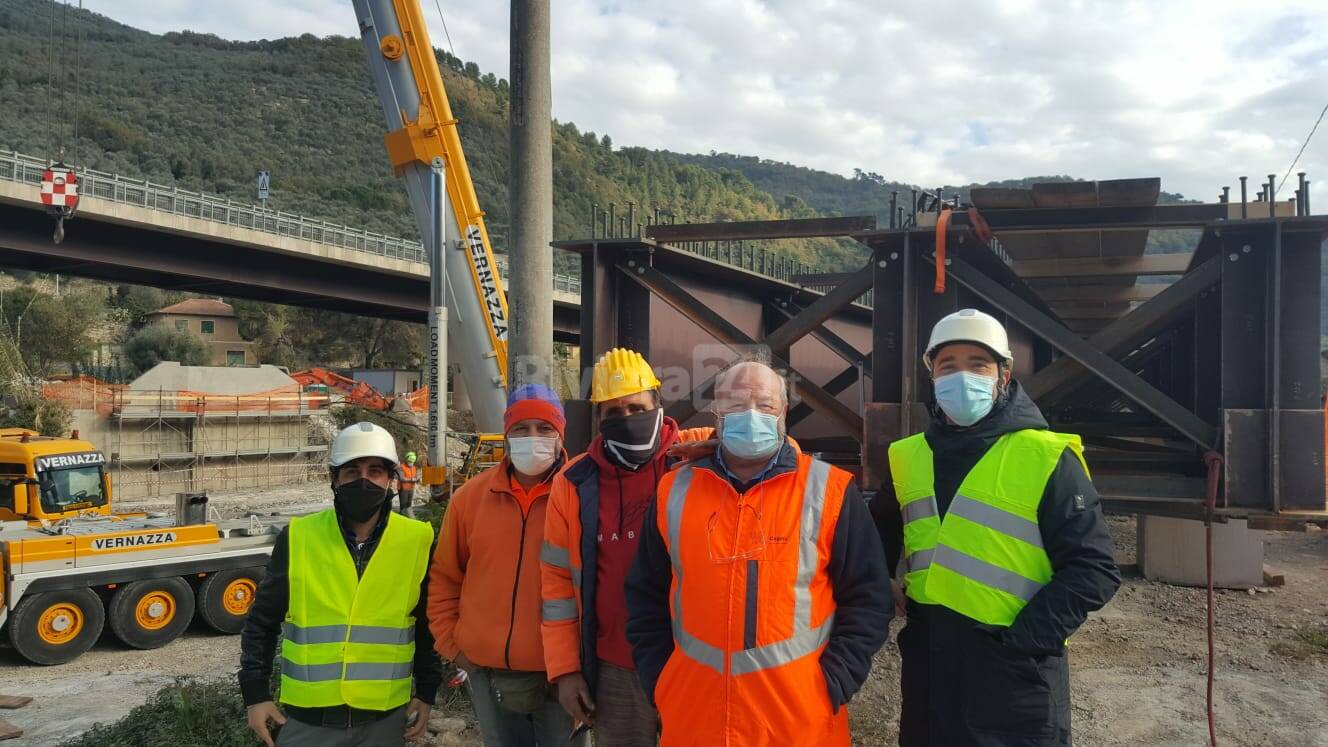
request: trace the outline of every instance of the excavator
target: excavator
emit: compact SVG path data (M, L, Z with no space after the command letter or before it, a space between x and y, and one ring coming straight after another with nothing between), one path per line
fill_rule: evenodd
M208 515L205 495L180 494L174 515L115 513L105 457L90 443L76 438L49 438L28 430L0 430L0 623L18 654L33 663L52 665L70 661L89 649L107 626L128 646L145 649L161 647L180 635L196 616L218 632L235 633L241 628L276 537L292 516L280 515L216 521ZM438 242L444 271L434 275L449 288L445 335L451 359L456 361L470 395L475 423L482 435L467 457L462 473L492 463L500 452L506 393L508 306L485 225L418 0L352 0L374 82L387 122L386 148L393 167L404 180L421 235L431 238L442 224L456 240ZM439 449L433 466L426 466L423 482L436 486L457 483L458 473L449 481ZM445 369L432 371L436 393L446 379ZM445 409L446 397L434 396L430 407ZM444 194L433 199L440 169ZM435 219L434 203L446 214Z

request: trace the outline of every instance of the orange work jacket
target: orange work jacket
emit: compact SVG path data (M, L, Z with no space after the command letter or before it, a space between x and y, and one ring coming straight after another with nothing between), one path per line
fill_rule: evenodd
M847 709L834 713L819 659L833 628L836 608L828 569L835 530L851 474L799 452L797 470L772 476L740 495L727 480L712 470L685 464L664 477L659 484L656 520L673 566L669 603L675 648L658 679L654 695L663 726L661 745L850 745Z

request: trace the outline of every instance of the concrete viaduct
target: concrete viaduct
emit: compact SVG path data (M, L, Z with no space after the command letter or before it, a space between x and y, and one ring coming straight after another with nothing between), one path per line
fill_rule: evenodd
M0 151L0 266L285 304L422 323L427 319L429 270L420 243L195 193L90 170L79 171L81 197L76 215L65 222L65 239L58 245L51 239L55 224L40 201L40 178L46 162L19 154ZM580 327L580 284L576 276L554 276L555 340L576 344Z

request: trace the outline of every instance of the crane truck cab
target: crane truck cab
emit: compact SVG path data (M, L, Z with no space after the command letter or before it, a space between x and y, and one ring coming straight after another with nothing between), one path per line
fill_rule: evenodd
M180 494L175 515L113 512L111 483L104 455L90 442L74 438L44 437L27 429L0 429L0 626L19 655L37 664L58 664L74 659L94 644L106 626L126 645L144 650L163 646L182 634L196 616L219 633L238 633L251 605L277 535L293 516L280 514L208 521L205 494Z
M42 436L35 431L21 428L0 429L0 521L27 521L36 523L62 520L74 516L109 516L112 512L112 491L110 479L105 470L106 457L91 443L80 439Z

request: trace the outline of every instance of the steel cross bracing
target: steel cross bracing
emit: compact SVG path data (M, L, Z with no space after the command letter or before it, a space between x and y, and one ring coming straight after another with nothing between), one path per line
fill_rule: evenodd
M930 326L947 313L970 305L995 314L1009 327L1017 376L1046 411L1053 428L1083 435L1098 487L1113 510L1202 517L1203 451L1219 449L1228 460L1217 517L1246 516L1262 527L1325 517L1324 422L1319 380L1319 281L1327 222L1283 203L1248 206L1243 220L1239 205L1156 205L1157 179L1034 186L1036 201L1010 190L976 199L1012 205L981 208L1003 245L997 253L974 238L961 211L950 225L946 292L933 294L935 228L924 224L884 231L844 229L852 220L827 228L868 246L873 262L856 273L821 273L814 279L821 293L731 269L650 238L591 239L559 245L582 253L583 282L594 318L583 317L583 363L612 346L636 347L659 367L699 344L768 345L775 364L789 369L804 399L789 412L790 432L802 442L823 438L827 421L841 434L857 426L863 486L871 490L887 477L885 445L926 426L927 375L921 358ZM783 223L659 227L694 241L810 234L811 227ZM1148 230L1179 227L1200 232L1193 254L1143 254ZM693 417L713 382L712 376L668 396L670 415ZM1174 282L1134 286L1134 277L1178 274ZM851 303L866 290L875 298L871 310ZM871 321L869 342L859 336L864 316Z

